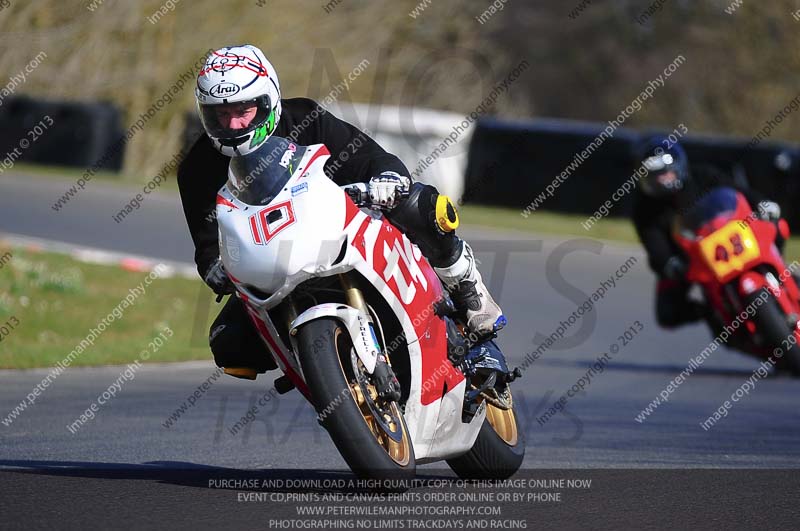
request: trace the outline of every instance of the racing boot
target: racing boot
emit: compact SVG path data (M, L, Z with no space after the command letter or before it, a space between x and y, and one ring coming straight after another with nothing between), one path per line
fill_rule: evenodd
M467 329L479 337L488 336L501 329L508 323L500 307L494 300L487 289L477 268L471 247L461 239L462 248L460 254L453 264L447 267L434 267L435 271L449 293L458 310L465 314Z

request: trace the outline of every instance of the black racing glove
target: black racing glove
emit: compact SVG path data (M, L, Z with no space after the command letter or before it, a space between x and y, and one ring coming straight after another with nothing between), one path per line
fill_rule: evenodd
M204 279L205 283L218 295L225 295L233 293L235 291L235 287L225 271L221 258L218 257L217 259L205 274Z
M663 276L668 279L673 280L683 280L688 270L688 265L685 260L685 259L677 255L674 255L669 258L665 264L663 270Z

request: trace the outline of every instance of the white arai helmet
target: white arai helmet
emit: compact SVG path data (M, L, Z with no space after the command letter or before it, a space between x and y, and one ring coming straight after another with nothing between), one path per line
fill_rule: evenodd
M198 110L203 127L216 148L226 156L243 155L256 150L274 131L281 115L280 85L276 72L261 50L254 46L247 44L222 48L210 54L197 79L196 97Z

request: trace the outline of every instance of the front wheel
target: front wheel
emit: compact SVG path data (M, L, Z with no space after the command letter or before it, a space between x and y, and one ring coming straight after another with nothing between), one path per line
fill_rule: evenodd
M327 430L338 450L353 472L362 478L407 480L415 477L415 459L410 435L397 402L385 402L379 397L375 386L371 384L362 363L355 353L348 333L336 319L322 318L303 325L299 331L298 341L300 364L313 399L320 423Z
M477 438L472 448L466 454L446 461L452 470L462 479L506 479L513 475L520 467L524 458L525 450L525 440L524 433L521 429L512 403L512 408L505 410L487 403L487 414ZM511 392L509 388L507 392L509 396Z
M794 333L792 327L788 324L787 319L777 300L770 294L763 303L757 308L753 318L758 332L762 335L768 348L773 350L779 347L784 352L777 365L779 368L788 370L794 377L800 377L800 344L791 344L788 349L784 348L787 341Z

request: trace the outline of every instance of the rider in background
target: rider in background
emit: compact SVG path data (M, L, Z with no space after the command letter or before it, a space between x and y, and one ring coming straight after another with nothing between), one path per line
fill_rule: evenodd
M218 230L215 212L217 192L227 181L229 157L254 152L273 134L301 145L325 144L331 155L325 166L325 174L340 185L365 182L371 204L378 208L419 247L447 289L470 330L479 337L488 336L504 326L507 320L484 284L469 245L455 234L458 218L454 205L433 186L412 182L407 169L397 157L388 153L362 131L332 115L315 102L305 98L281 99L280 86L276 72L261 50L251 44L223 48L212 53L198 76L196 92L197 106L205 132L196 142L178 168L178 183L185 215L195 246L195 259L200 275L214 292L221 295L234 293L234 287L224 270L219 254ZM209 340L216 364L235 376L253 378L260 372L275 368L239 299L231 296L211 327Z
M633 198L633 220L638 236L648 255L649 265L658 278L656 293L656 315L659 326L670 328L698 320L704 315L704 307L688 299L687 295L690 285L685 278L688 268L688 259L671 235L676 217L688 211L693 205L713 188L719 186L728 186L736 189L744 195L758 218L776 222L781 216L779 204L767 200L755 190L743 188L732 183L715 172L709 172L701 178L691 178L687 155L680 144L669 142L665 137L653 137L642 142L637 150L638 160L647 173L640 180ZM780 250L784 242L779 238L776 242Z

